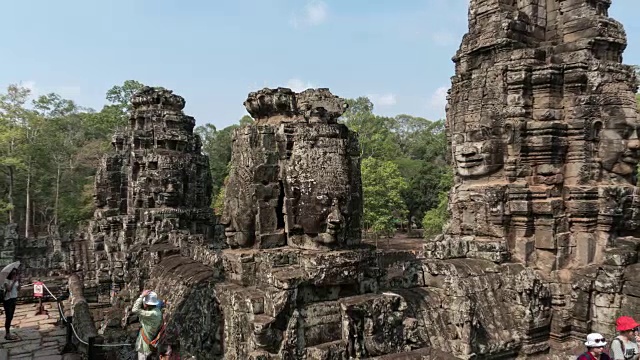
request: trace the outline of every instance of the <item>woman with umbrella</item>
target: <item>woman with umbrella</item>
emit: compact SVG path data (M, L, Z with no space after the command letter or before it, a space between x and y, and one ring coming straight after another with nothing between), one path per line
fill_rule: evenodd
M5 268L0 274L1 277L3 271L5 273L5 269L9 271L9 272L3 284L4 292L3 305L5 312L6 319L5 320L5 327L6 331L5 338L7 340L19 340L18 337L11 335L10 330L12 320L14 315L20 282L20 276L17 268L19 265L13 267L14 263Z

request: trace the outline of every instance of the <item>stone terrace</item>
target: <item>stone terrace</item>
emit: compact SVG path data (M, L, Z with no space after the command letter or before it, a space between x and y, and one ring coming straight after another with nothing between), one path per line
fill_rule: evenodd
M65 336L66 332L65 328L59 326L59 315L54 303L47 303L43 305L49 313L48 315L35 315L37 308L37 304L18 304L12 324L12 332L20 337L23 340L12 342L4 339L5 335L4 326L0 331L0 360L24 360L30 359L47 360L57 360L62 359L61 351L65 344ZM5 320L5 313L0 316L0 323L3 327Z

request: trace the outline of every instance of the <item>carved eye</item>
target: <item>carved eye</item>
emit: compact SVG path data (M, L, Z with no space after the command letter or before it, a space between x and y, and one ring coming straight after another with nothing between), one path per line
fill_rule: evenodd
M460 144L464 142L464 136L461 134L453 134L452 138L452 142L455 144Z
M480 129L482 130L477 130L472 132L470 135L471 141L477 142L480 141L484 141L488 139L489 138L489 134L488 130L484 129Z

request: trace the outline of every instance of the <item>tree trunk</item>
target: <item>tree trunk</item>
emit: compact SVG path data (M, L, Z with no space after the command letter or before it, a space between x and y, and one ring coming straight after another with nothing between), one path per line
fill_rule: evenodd
M14 179L14 168L13 166L9 166L9 180L8 199L10 208L8 213L9 219L8 223L13 223L14 221L13 197Z
M29 238L29 231L31 214L30 195L31 175L31 171L30 164L27 172L26 189L26 199L25 222L25 238Z
M60 164L59 162L57 166L56 187L55 192L54 213L54 225L58 226L58 216L59 196L59 190L60 184L61 168Z

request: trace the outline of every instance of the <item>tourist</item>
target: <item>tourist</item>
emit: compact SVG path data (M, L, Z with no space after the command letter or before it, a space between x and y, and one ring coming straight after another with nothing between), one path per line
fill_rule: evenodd
M6 332L5 337L6 340L19 340L18 336L11 335L10 331L11 323L12 322L16 306L16 303L18 295L18 291L20 284L20 276L18 270L14 268L9 274L4 282L4 291L3 306L5 313L5 328Z
M138 353L138 360L146 360L149 355L156 352L156 347L160 338L161 338L164 330L163 317L161 310L158 306L160 304L156 292L145 290L135 302L132 308L132 313L138 315L141 325L140 332L136 342L135 348Z
M163 343L159 345L158 349L159 359L162 360L180 360L179 349L179 348L176 343L169 343L163 342Z
M601 334L597 333L592 333L587 336L586 342L584 343L588 351L578 357L577 360L611 360L611 358L604 352L604 348L607 344L605 338Z
M611 341L610 350L610 355L613 360L638 360L639 356L639 350L638 345L636 342L636 328L639 326L634 319L628 316L621 316L616 321L616 329L619 333L619 335Z

